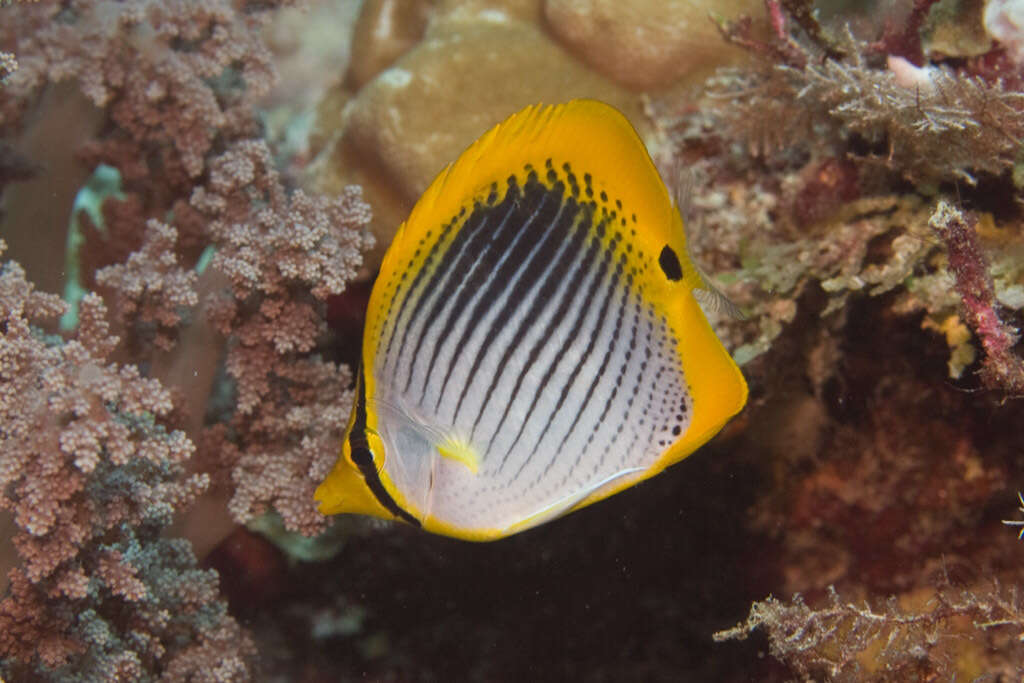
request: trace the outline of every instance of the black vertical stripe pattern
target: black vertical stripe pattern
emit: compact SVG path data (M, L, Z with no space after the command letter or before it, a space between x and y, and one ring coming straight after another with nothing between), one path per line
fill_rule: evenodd
M424 325L410 358L417 358L429 331L438 320L442 308L449 301L452 287L463 281L471 282L478 277L478 268L488 255L490 242L486 239L489 227L496 232L506 230L514 199L511 195L494 211L488 212L480 211L478 205L443 256L434 272L434 277L424 289L436 291L433 303L426 316ZM406 325L397 356L400 360L404 351L407 337L419 319L426 295L419 297ZM406 379L405 390L409 389L415 364L410 362L408 375ZM490 227L491 219L499 219L497 227Z
M564 320L570 306L579 294L585 276L591 275L601 246L600 240L595 237L584 254L569 283L563 290L554 313L550 318L542 333L529 350L526 363L517 377L512 391L495 431L501 431L527 374L536 361L545 345L550 343L552 334ZM522 434L537 404L567 347L572 345L579 333L579 323L571 331L571 336L549 365L535 391L531 404L502 460L499 472L503 467ZM539 294L534 299L533 305L516 333L515 338L520 338L524 328L535 320L541 307L556 304L551 299L560 282L550 276ZM589 233L592 225L591 212L585 210L580 217L579 225L571 245L571 254L580 253L583 240ZM590 288L591 294L600 276L592 281ZM499 378L495 376L492 380L492 388ZM585 306L580 310L585 312Z
M389 356L395 336L395 332L409 302L414 300L418 302L422 300L422 296L415 298L415 292L430 269L431 264L442 244L458 219L452 219L445 226L437 240L432 244L427 256L415 276L400 304L395 318L396 324L391 332L385 352L385 358ZM399 350L400 356L410 326L407 326L402 341L402 346ZM398 294L399 284L389 309L393 306ZM387 317L390 317L390 309Z
M614 253L614 249L607 249L596 277L595 276L583 301L593 301L597 293L597 287L604 283L604 290L596 322L585 347L579 359L561 388L555 407L549 414L544 426L537 437L530 453L520 467L517 477L536 453L555 418L563 407L571 389L594 350L604 328L604 324L615 291L623 271L624 255L620 260L609 281L605 282ZM583 327L587 311L587 306L581 306L571 326L572 336L568 344L573 344ZM542 386L546 385L558 364L554 362L542 381ZM540 395L539 391L529 409L528 416L532 415ZM525 429L525 419L516 436L516 443ZM581 415L588 405L586 401L579 409L578 415ZM511 452L511 446L503 458L507 459Z
M592 222L588 211L579 211L575 202L570 199L566 204L566 211L560 213L553 234L557 235L565 231L572 235L569 239L563 239L557 253L542 272L538 274L527 269L517 281L515 286L506 299L503 308L490 328L486 347L490 346L495 336L500 333L516 308L524 302L530 290L534 291L529 309L517 327L499 362L473 425L472 437L517 345L551 301L561 282L574 263L579 261L579 255L590 229ZM506 409L494 431L499 432L520 389L525 375L536 360L544 343L548 342L553 326L559 322L557 314L551 320L541 339L532 345L527 361L516 380L511 396L506 397ZM576 269L573 278L577 287L588 262L592 260L596 249L596 243ZM479 352L469 376L474 375L487 349L482 347ZM570 299L564 296L559 308L563 317Z
M551 248L557 237L565 237L557 228L565 227L559 220L563 206L559 194L553 193L533 178L525 183L523 200L520 207L523 212L519 237L524 237L511 246L506 259L500 264L468 314L469 323L457 341L441 386L434 408L439 406L453 372L467 347L468 340L476 330L473 323L481 319L486 309L494 305L496 299L509 287L512 276L522 268L524 272L512 287L517 287L519 282L534 280L554 256L555 250ZM478 357L485 353L515 307L506 305L497 315L486 332L486 337L478 350ZM460 393L456 416L471 383L467 382ZM474 371L479 365L474 359ZM506 303L513 303L510 296Z
M604 407L601 415L596 423L595 430L603 423L610 409L626 375L636 344L637 334L642 314L641 307L641 299L639 295L635 295L634 313L629 344L626 347L625 358L617 376L616 384ZM619 429L615 434L611 442L606 445L594 468L595 472L603 465L604 459L621 435L623 430ZM627 401L627 415L630 413L634 400L632 396ZM638 384L643 373L637 373L635 389ZM577 464L580 456L577 457Z
M480 231L468 237L469 241L465 248L466 253L481 255L471 265L469 272L464 274L453 271L453 275L460 275L449 280L449 288L439 296L439 301L450 302L426 369L420 399L424 399L439 356L446 341L453 332L469 305L480 292L494 269L507 254L501 252L520 244L523 232L518 221L520 217L518 211L523 202L522 194L514 177L509 177L506 197L500 205L491 211L504 213L498 228L490 232ZM448 270L460 265L443 260L438 271ZM410 374L406 384L408 390L415 362L419 355L418 350L410 363ZM427 336L427 327L421 336L417 349ZM474 213L485 212L490 209L476 209ZM466 328L472 330L472 318ZM460 282L465 284L459 289ZM428 323L433 327L433 320Z
M628 301L629 292L627 288L622 290L615 322L610 342L600 364L598 371L592 379L585 393L583 402L559 445L553 452L550 460L542 471L547 471L552 465L557 456L562 450L574 432L591 401L594 397L597 388L609 367L609 362L617 348ZM599 427L602 418L614 399L618 387L616 384L605 406L605 412L597 423ZM632 284L632 277L627 275L627 283ZM537 477L539 481L542 474Z
M365 385L362 368L360 368L356 390L355 418L348 437L352 461L358 468L371 492L381 505L395 516L417 527L421 527L421 521L399 506L383 485L373 454L369 447L366 435L367 425Z
M430 271L430 266L437 253L441 248L448 234L456 222L453 218L445 227L438 239L431 245L430 251L403 299L395 318L395 324L392 328L384 354L385 363L391 356L392 346L402 319L403 314L409 304L413 301L413 307L409 315L408 323L404 328L396 356L401 359L410 332L413 327L412 323L416 318L431 286L429 279L424 282L423 293L418 296L415 294L417 286L420 282ZM461 230L472 230L475 226L471 227L468 223Z

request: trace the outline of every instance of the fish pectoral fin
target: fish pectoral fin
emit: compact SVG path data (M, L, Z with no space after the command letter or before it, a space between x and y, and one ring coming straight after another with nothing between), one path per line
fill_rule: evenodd
M437 449L442 456L457 462L469 469L473 474L477 474L479 469L480 459L479 455L475 448L466 440L455 437L450 437L438 444Z

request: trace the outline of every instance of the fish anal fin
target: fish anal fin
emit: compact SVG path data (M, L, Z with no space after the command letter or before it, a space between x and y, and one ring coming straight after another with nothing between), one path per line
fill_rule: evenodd
M591 484L525 517L504 530L506 536L520 532L579 509L613 494L635 483L641 478L635 475L642 475L643 468L628 468L602 480Z

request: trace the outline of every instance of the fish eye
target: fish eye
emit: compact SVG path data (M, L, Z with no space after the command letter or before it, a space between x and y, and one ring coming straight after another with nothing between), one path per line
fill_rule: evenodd
M672 281L678 281L683 278L682 268L677 255L673 249L666 244L659 255L659 264L666 277Z

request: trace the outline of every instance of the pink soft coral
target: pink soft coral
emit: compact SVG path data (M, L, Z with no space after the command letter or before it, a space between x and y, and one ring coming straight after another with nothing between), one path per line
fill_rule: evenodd
M106 680L158 671L179 654L178 632L190 632L201 641L206 631L235 633L223 654L245 668L251 647L217 599L215 575L196 569L188 543L160 538L174 511L188 505L208 484L207 474L184 475L182 466L195 450L189 438L163 422L173 407L169 392L154 379L142 377L136 366L114 364L107 359L119 341L109 333L104 302L93 293L82 300L78 333L70 340L48 337L31 323L56 317L65 307L57 297L36 292L17 263L9 262L0 267L0 463L0 509L12 510L18 528L13 541L23 564L9 573L11 590L0 604L0 658L9 658L15 675L32 663L70 675L94 674ZM203 595L182 593L197 582L210 586Z
M282 515L289 529L311 534L321 531L326 521L313 505L312 492L335 459L351 402L349 371L310 353L325 334L324 302L328 295L341 292L361 264L361 251L373 242L365 228L371 215L356 186L337 198L311 197L299 191L287 196L271 163L269 150L262 142L248 141L237 144L211 163L211 183L195 192L191 203L208 218L212 237L220 247L211 267L224 273L231 282L230 297L224 296L210 308L213 325L229 338L226 366L236 385L236 412L230 423L236 438L227 442L225 429L216 428L209 433L204 453L233 467L234 494L229 510L240 523L273 507ZM266 207L252 210L254 199Z

